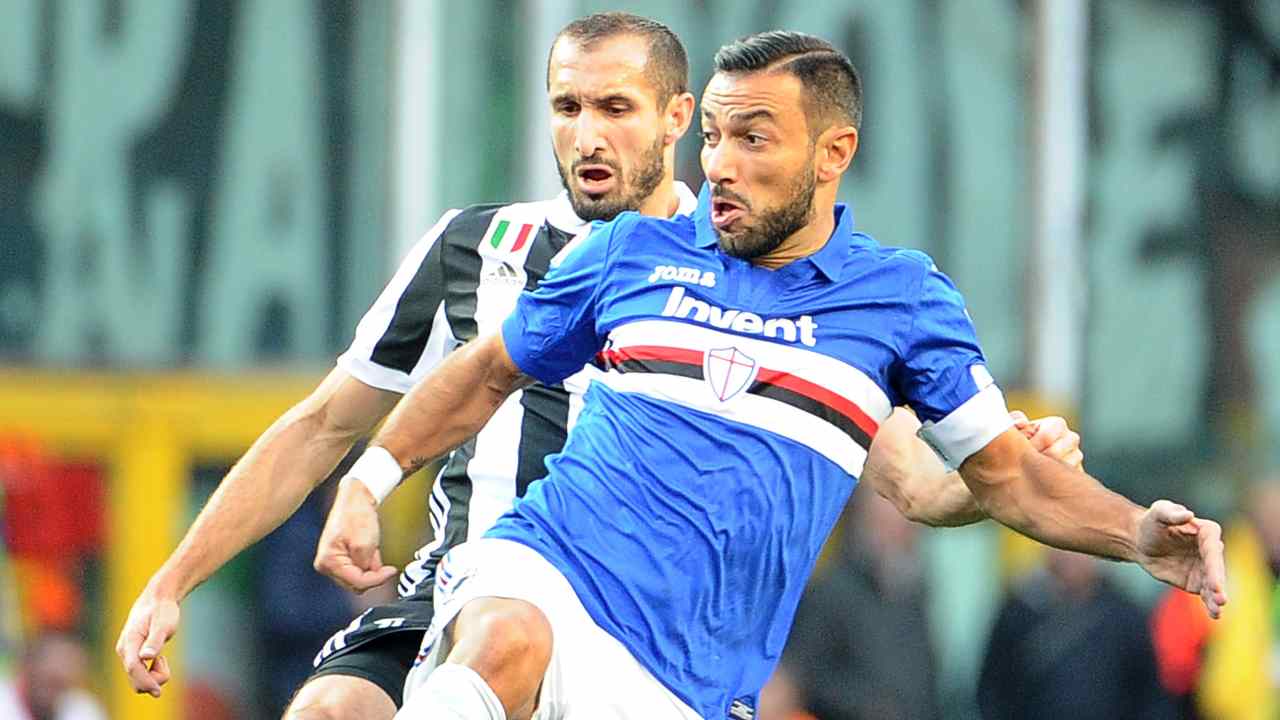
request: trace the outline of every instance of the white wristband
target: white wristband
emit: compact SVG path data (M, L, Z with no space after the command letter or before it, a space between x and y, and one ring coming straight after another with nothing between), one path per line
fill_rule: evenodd
M400 484L403 478L403 473L397 460L382 446L374 446L366 449L354 464L348 474L364 484L379 504Z

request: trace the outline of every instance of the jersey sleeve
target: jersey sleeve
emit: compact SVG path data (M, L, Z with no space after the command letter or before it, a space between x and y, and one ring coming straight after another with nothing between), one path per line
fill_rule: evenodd
M988 370L962 297L949 279L932 265L922 280L917 298L911 309L912 319L901 348L903 354L895 380L898 390L922 421L919 436L935 450L949 469L954 470L967 458L982 448L1013 425L1002 394Z
M605 339L597 332L596 317L598 295L605 279L610 245L616 223L594 225L573 239L552 259L550 270L535 290L522 293L512 313L502 326L503 339L510 356L523 373L545 384L554 384L579 371L602 347Z
M433 228L417 242L403 260L390 281L359 322L351 346L337 359L337 365L355 378L372 387L404 394L460 343L453 334L444 310L445 284L443 269L444 231L461 211L451 210L443 215Z

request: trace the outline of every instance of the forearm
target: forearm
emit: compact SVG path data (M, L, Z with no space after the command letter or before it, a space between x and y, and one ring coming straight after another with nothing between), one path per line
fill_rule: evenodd
M350 384L359 382L336 370L312 395L277 419L257 440L220 483L172 555L150 581L151 589L179 601L226 563L287 520L319 483L329 476L357 439L367 434L384 414L395 396L358 385L362 398L344 403L332 401L335 395L353 395Z
M915 435L921 423L909 412L899 407L882 425L873 442L862 477L863 481L888 500L909 520L933 526L957 526L969 524L985 519L985 515L958 473L948 472L932 449Z
M982 452L969 458L961 467L961 475L982 509L988 516L1025 535L1055 547L1123 560L1136 560L1137 529L1144 510L1122 496L1107 489L1087 474L1031 450L1024 440L1001 437Z
M511 362L499 335L493 335L473 342L456 351L434 372L417 385L396 407L370 445L384 447L399 464L403 473L408 474L450 451L479 432L510 394L528 381Z
M936 527L956 527L972 524L987 519L987 515L957 472L945 472L933 481L934 492L925 495L918 499L915 505L915 517L908 515L909 519Z

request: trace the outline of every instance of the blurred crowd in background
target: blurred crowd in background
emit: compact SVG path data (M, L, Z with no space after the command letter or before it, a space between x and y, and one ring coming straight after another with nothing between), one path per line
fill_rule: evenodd
M1268 720L1280 718L1280 37L1280 0L809 1L805 2L528 0L464 3L405 0L3 0L0 15L0 718L144 717L261 720L277 717L325 639L371 599L346 594L310 568L330 494L321 491L288 523L185 602L176 686L162 702L129 697L111 647L128 604L247 441L328 367L403 251L449 206L549 196L559 189L548 143L543 78L548 41L568 19L602 9L629 10L665 21L688 43L694 92L705 82L715 47L745 33L778 26L817 33L844 47L865 76L866 116L858 158L842 192L862 227L884 243L926 249L964 291L993 371L1023 410L1065 414L1082 433L1086 469L1140 502L1172 496L1225 524L1231 600L1223 620L1210 621L1196 597L1169 591L1116 565L1032 547L990 525L939 531L909 525L874 495L857 492L800 608L790 645L760 707L758 719L1178 718ZM388 511L387 557L402 564L426 533L425 476ZM177 373L189 382L276 388L174 408L154 384ZM1040 99L1067 76L1041 73L1058 43L1076 44L1077 102L1047 114ZM1045 297L1044 246L1067 249L1065 310ZM682 142L677 177L699 184L697 131ZM1062 140L1046 130L1061 113L1079 118L1080 136ZM1059 359L1070 382L1046 383L1032 358ZM1037 19L1066 7L1082 23L1049 29ZM1075 208L1065 230L1044 218L1058 205ZM1061 197L1045 184L1055 174L1079 180ZM95 411L61 411L68 391Z

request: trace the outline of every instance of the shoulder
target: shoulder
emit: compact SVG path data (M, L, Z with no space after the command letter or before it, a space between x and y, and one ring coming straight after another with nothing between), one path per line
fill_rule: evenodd
M532 243L547 224L564 220L565 211L555 199L541 201L475 204L446 213L439 221L431 239L434 244L438 236L441 251L448 257L455 258L456 262L476 262L476 258L484 252L483 248L487 245L498 251L516 250L528 243ZM576 230L579 225L574 225L564 231ZM581 224L574 216L573 222Z
M633 211L628 211L619 215L612 221L602 226L608 229L611 244L616 248L631 246L651 250L670 244L679 245L692 244L696 235L694 221L690 216L678 215L671 218L659 218L643 215Z
M937 266L933 258L923 251L907 248L880 245L863 234L864 244L860 242L859 247L864 252L855 254L861 255L863 263L869 261L882 266L887 269L915 277L922 277L928 273L937 271Z
M550 208L550 201L499 203L476 204L454 211L443 229L443 234L450 243L476 244L487 236L497 231L500 224L506 223L504 230L518 229L524 225L539 227L545 222Z

